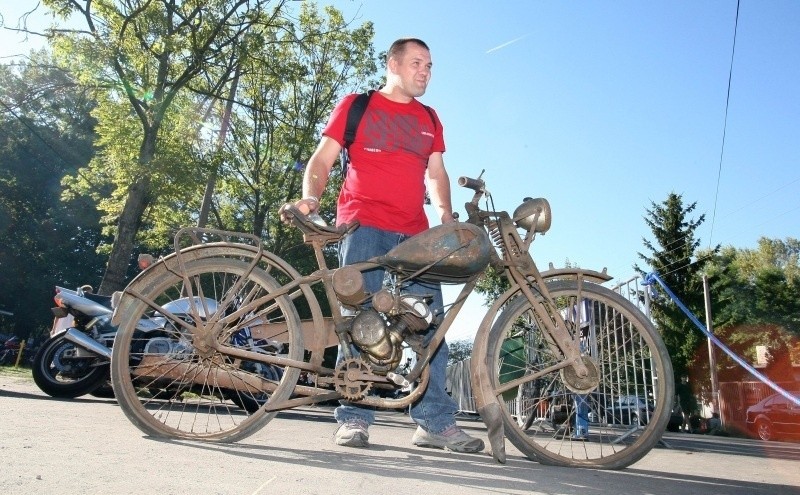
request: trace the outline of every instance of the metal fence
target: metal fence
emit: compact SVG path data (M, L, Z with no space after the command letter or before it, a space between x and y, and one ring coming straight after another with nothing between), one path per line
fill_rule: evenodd
M476 407L471 387L470 376L470 357L462 361L449 365L447 371L447 383L446 388L456 402L460 412L472 414L476 413ZM611 288L630 301L649 317L649 293L639 285L640 278L636 276ZM587 306L586 308L580 307L576 309L581 326L588 326L586 344L590 355L599 355L599 347L603 347L602 343L598 344L589 316L592 310ZM524 399L522 394L518 394L517 398L507 403L507 407L512 414L529 409L528 405L519 403ZM652 390L652 384L640 384L643 390ZM632 395L639 395L639 390L629 391ZM641 363L642 369L646 369L646 363ZM626 357L619 355L620 361ZM647 397L647 393L643 393L643 397ZM607 365L615 363L606 363Z

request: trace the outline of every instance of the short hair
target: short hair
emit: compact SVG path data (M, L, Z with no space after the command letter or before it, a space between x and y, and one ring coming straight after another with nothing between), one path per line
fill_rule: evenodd
M424 48L429 51L431 51L427 44L423 41L417 38L401 38L392 43L387 53L386 57L387 63L389 59L393 57L398 58L404 54L407 44L412 43L416 44Z

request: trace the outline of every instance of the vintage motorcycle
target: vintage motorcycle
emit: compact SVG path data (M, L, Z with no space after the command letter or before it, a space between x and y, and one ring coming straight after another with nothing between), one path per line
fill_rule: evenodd
M146 434L163 437L228 442L240 440L264 427L281 410L339 399L382 408L406 408L423 394L429 379L428 363L478 280L490 266L510 287L496 300L481 323L474 341L470 373L477 410L487 427L493 457L505 463L505 437L530 459L554 465L618 469L637 461L655 445L666 427L674 391L671 362L662 340L650 321L628 300L600 284L612 278L603 272L572 268L539 271L528 251L536 235L550 228L551 212L547 200L526 198L513 214L495 210L483 180L460 177L458 184L475 192L466 206L467 221L441 224L405 241L384 256L340 268L327 268L323 251L358 227L333 228L315 223L289 204L283 210L314 250L319 269L304 276L278 256L265 250L256 236L194 228L176 233L175 250L129 283L112 318L119 325L111 360L112 383L119 404L129 419ZM426 297L405 293L404 287L411 279L464 285L457 299L440 314L432 314ZM654 405L645 422L608 421L601 411L621 396L647 397ZM258 353L232 344L231 336L248 327L254 336L283 344ZM364 292L362 272L379 267L393 275L393 281L374 295ZM578 397L589 411L589 433L576 439L572 434L577 409L568 405ZM158 347L138 328L140 320L166 318ZM395 372L408 345L416 355L415 365L405 376ZM339 364L325 364L324 350L339 344L346 354ZM166 305L182 297L191 302L185 316L170 312ZM266 377L256 365L278 366L281 376ZM238 407L242 398L260 398L258 409ZM147 391L155 386L171 391L156 397ZM302 372L313 385L298 384ZM407 395L372 392L410 390ZM332 315L323 315L323 297Z

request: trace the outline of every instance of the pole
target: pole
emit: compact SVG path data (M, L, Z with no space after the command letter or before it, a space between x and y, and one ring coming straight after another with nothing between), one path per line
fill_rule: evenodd
M720 421L724 423L722 420L722 412L720 408L719 397L719 384L717 374L717 367L715 353L715 348L712 341L709 337L707 340L709 357L709 363L712 392L712 412L720 413ZM706 327L709 333L713 333L711 310L710 290L707 276L704 274L702 278L703 282L705 301Z

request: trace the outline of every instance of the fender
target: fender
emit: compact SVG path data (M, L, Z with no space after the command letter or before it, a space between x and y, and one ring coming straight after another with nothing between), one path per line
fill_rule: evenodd
M602 284L614 278L607 274L605 267L602 272L577 268L573 268L553 269L551 263L551 268L540 274L545 283L554 280L566 279L587 280L592 283ZM512 299L520 293L520 288L516 286L511 288L497 298L495 302L487 312L480 325L473 344L473 356L478 355L475 351L479 344L479 338L483 337L484 341L488 336L491 326L500 310Z
M577 268L570 268L554 269L552 263L551 263L548 270L544 272L541 272L541 276L546 282L549 279L585 279L593 283L601 284L614 278L607 273L607 268L605 268L600 272L594 270L590 270Z

